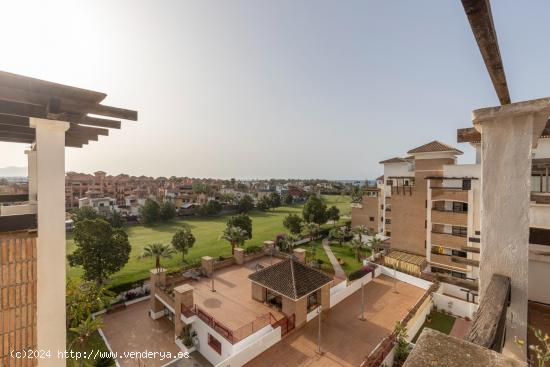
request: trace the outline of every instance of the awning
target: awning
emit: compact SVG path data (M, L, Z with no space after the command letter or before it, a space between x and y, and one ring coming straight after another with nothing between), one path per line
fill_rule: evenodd
M390 253L384 256L384 265L388 266L407 273L416 275L421 273L426 266L427 262L425 257L398 250L392 250Z

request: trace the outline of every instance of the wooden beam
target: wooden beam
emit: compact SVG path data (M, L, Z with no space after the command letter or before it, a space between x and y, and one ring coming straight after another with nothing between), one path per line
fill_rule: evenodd
M63 98L70 98L85 101L91 103L98 103L105 99L107 95L104 93L94 91L65 85L19 75L0 71L0 86L15 89L19 89L24 91L36 93L49 96L57 96Z
M92 107L89 113L105 116L124 119L126 120L137 121L138 117L137 115L137 111L108 106L99 104Z
M462 0L463 7L467 16L473 33L490 77L499 100L502 105L511 103L511 100L508 88L502 60L499 48L498 41L493 21L489 0Z
M109 130L108 129L92 127L77 125L79 124L71 124L69 130L67 131L71 132L84 134L108 136L109 132Z
M1 100L0 101L0 113L8 115L26 117L47 118L47 114L45 108L41 106Z
M462 251L474 253L480 253L480 248L469 246L462 246L461 249Z
M457 143L481 143L481 134L476 129L472 127L473 128L465 128L457 129ZM541 134L541 138L542 137L550 136L550 120L548 120L544 129Z
M87 116L84 116L83 121L82 119L81 124L98 127L110 128L119 129L121 128L121 121L117 120L105 119Z
M15 116L11 115L0 114L0 125L17 126L24 126L29 127L29 121L28 117Z

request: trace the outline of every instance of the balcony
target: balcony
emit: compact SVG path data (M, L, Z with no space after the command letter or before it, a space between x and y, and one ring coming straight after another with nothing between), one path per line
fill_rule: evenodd
M457 201L468 202L468 191L460 187L449 187L433 186L430 187L431 191L431 199L436 200Z
M443 255L439 254L432 253L430 262L434 264L440 264L445 266L463 270L467 270L467 266L464 264L457 263L452 261L452 256Z
M550 206L550 193L538 192L531 192L531 201L537 204L549 204Z
M36 215L37 209L36 204L32 204L28 202L28 194L22 195L0 195L0 232L10 232L23 230L36 229L37 227L37 219Z
M467 226L467 212L460 212L448 211L432 209L431 213L432 217L431 222L441 224L447 224L461 226Z
M412 195L413 191L413 186L393 186L392 185L391 190L392 195Z
M460 250L462 249L462 247L467 245L467 237L458 236L446 233L443 233L432 231L431 237L431 241L432 245L434 245Z

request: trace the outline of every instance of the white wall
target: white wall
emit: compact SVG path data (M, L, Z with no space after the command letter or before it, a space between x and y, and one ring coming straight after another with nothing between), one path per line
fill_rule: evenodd
M550 304L550 289L548 282L550 279L550 262L540 261L534 260L531 254L529 264L528 299L530 300L547 304ZM534 245L530 245L531 248Z
M276 329L272 329L267 333L255 340L237 353L222 361L217 364L216 367L238 367L242 366L269 348L281 340L281 327L277 327Z
M348 285L344 288L339 288L338 292L331 292L330 299L330 306L331 308L360 289L362 285L369 283L372 279L372 272L363 277L354 281Z
M393 278L395 273L397 280L402 281L423 289L427 290L433 283L425 280L406 274L384 266L379 265L382 269L382 274Z
M209 362L215 365L228 358L233 355L233 345L226 339L214 330L198 317L195 320L192 324L192 328L197 334L199 341L197 349ZM221 354L218 353L208 345L208 334L212 334L221 344Z
M543 228L550 229L550 205L546 204L539 204L531 203L529 215L530 215L530 227Z
M468 318L472 319L474 312L478 309L478 305L476 304L451 297L438 293L433 293L433 304L440 310L444 310L449 313L455 316L463 318L469 317Z

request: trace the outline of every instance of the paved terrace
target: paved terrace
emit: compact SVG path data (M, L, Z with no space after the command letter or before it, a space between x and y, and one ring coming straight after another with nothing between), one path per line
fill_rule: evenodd
M259 259L251 261L243 265L234 265L215 271L214 276L214 284L215 292L211 291L211 278L202 278L198 281L191 280L186 282L193 287L194 303L212 316L218 321L230 329L236 330L254 321L258 317L271 313L277 319L283 318L283 314L273 308L252 299L251 294L251 282L247 277L254 272L257 264L260 264L266 267L270 265L271 261L269 257L263 257ZM273 257L273 264L282 260Z
M368 283L365 287L366 310L365 315L366 321L359 320L361 303L360 298L362 291L358 291L331 309L322 321L322 355L316 354L318 322L316 318L303 327L293 332L277 344L247 364L247 367L282 366L292 367L297 366L359 366L364 359L378 344L381 340L392 332L396 322L402 319L426 291L406 283L397 281L398 294L393 292L393 279L383 275Z

